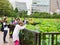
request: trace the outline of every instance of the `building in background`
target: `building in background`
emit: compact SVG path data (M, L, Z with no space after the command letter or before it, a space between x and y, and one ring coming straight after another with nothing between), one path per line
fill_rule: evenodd
M50 10L50 0L33 0L32 3L32 12L37 12L35 11L40 12L49 12Z
M19 12L22 11L27 11L27 6L25 2L15 2L16 4L16 9L17 7Z
M15 2L16 6L18 9L18 11L24 11L22 10L26 11L27 9L27 14L30 15L32 11L31 10L32 0L16 0Z
M50 13L51 11L51 13L58 12L60 13L60 2L59 4L60 0L29 0L31 1L25 0L18 0L20 1L15 1L16 7L17 7L19 11L26 10L24 11L29 11L27 12L31 14L31 12L46 12Z

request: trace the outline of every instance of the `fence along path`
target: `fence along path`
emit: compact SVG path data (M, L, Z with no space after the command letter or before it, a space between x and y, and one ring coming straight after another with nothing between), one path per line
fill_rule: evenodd
M45 32L45 33L39 33L39 31L36 31L36 30L27 30L27 29L25 29L22 32L22 34L24 33L22 40L21 40L23 45L29 45L30 44L30 45L45 45L46 44L46 45L60 45L60 41L59 41L60 40L60 32ZM26 41L26 40L29 40L27 42L24 42L24 40ZM33 43L31 43L32 41ZM23 40L23 39L25 39ZM24 44L24 43L26 43ZM32 39L32 40L31 39ZM30 41L31 40L31 41ZM47 40L48 40L48 41ZM46 41L47 41L47 42Z

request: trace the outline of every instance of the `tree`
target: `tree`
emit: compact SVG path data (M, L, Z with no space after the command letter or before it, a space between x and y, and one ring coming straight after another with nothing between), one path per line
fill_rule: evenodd
M18 13L18 9L16 8L15 7L15 12Z
M9 2L8 0L0 0L0 16L5 15L9 15L10 11L11 13L12 7Z

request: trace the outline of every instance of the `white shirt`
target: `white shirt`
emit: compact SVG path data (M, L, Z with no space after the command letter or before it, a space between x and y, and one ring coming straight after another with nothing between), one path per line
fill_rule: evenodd
M14 41L18 40L19 42L19 32L20 30L25 28L25 24L24 26L21 26L17 24L14 30L13 35L13 41Z
M5 29L3 30L9 30L8 26L7 26L3 28ZM4 23L3 21L3 25L6 25L5 21Z
M5 27L4 30L9 30L9 28L7 27Z

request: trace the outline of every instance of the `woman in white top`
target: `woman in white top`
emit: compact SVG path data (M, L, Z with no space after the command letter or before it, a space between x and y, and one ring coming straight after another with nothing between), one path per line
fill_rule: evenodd
M22 23L24 22L19 22L19 24L17 24L15 28L13 33L13 37L14 45L19 45L19 32L20 30L25 28L27 26Z

